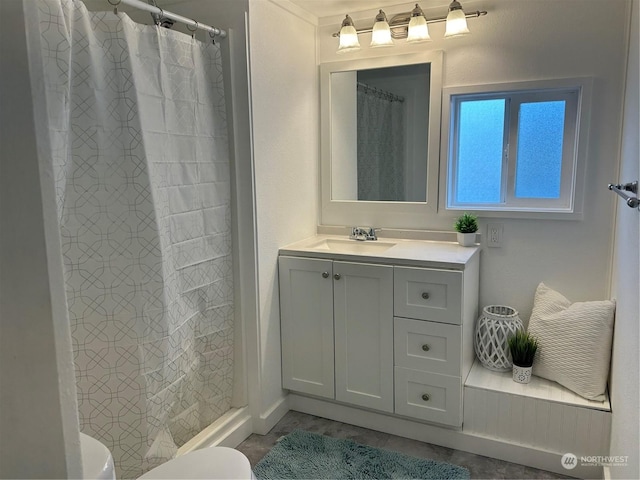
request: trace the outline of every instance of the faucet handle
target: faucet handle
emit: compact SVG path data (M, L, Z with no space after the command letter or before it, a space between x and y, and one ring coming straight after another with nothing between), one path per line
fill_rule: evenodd
M377 240L376 230L381 230L371 227L359 227L355 226L357 227L352 227L351 232L350 238L358 240Z
M376 240L379 238L376 234L377 231L380 230L379 228L367 227L364 232L367 237L367 240Z
M361 241L366 240L366 233L364 228L355 226L351 228L351 233L349 238L352 239Z

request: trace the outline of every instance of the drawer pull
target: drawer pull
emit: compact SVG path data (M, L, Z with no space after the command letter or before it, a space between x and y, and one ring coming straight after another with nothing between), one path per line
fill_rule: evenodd
M422 395L422 400L425 401L425 402L430 400L430 395L425 393L425 394Z
M335 281L336 280L340 280L341 278L341 274L336 273L334 276Z
M329 273L327 272L323 272L322 275L322 277L326 279L327 278L329 277Z
M422 346L422 350L426 352L428 352L430 350L430 346L427 344L423 344Z
M429 299L430 296L428 292L423 292L422 294L422 298L426 300Z

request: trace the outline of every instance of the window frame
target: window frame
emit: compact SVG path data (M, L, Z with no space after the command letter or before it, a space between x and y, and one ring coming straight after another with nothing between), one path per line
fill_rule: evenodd
M447 211L471 211L487 217L534 218L557 219L581 219L584 189L584 176L587 157L587 149L592 80L589 76L565 79L492 84L443 88L440 174L440 205ZM505 99L505 126L502 163L503 167L501 203L453 203L457 164L453 155L457 147L458 131L454 122L460 105L464 100ZM515 196L515 177L517 162L518 111L521 104L539 101L552 101L558 99L567 101L563 147L559 199L520 199ZM576 108L573 116L571 108Z

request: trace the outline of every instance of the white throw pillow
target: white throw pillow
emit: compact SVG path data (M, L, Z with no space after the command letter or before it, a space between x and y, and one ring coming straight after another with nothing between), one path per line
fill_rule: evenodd
M609 300L572 303L561 294L541 283L537 288L533 309L527 331L538 339L539 347L536 354L533 366L533 374L556 382L588 399L600 401L605 399L604 395L609 371L614 317L615 303Z

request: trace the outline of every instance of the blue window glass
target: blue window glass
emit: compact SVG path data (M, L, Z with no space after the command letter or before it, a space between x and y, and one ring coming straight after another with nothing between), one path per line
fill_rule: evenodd
M475 100L461 101L459 105L457 158L456 203L498 203L502 201L502 175L505 110L505 99L488 99L486 100Z
M554 199L560 197L562 154L565 113L565 101L550 101L546 102L525 103L521 104L519 114L516 176L515 183L515 196L519 198L539 198Z

